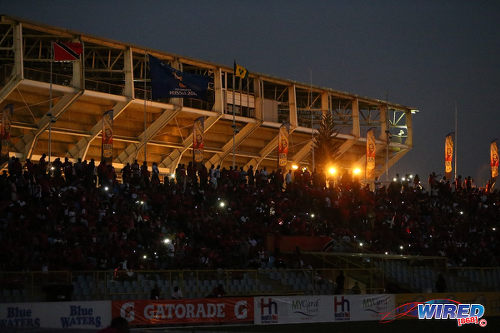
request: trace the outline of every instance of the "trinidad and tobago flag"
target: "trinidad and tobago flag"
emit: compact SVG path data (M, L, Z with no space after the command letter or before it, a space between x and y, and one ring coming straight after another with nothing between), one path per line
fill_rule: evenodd
M73 42L52 42L53 48L53 61L71 61L78 60L83 51L83 47L81 43Z

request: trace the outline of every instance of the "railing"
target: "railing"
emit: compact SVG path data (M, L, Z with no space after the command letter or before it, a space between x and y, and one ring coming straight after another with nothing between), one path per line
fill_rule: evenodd
M340 271L339 269L275 269L241 270L177 270L155 271L84 271L70 272L66 271L54 272L0 272L0 292L1 302L40 301L46 298L47 287L62 285L73 289L73 299L77 300L94 299L149 299L151 290L156 287L160 291L160 298L170 298L172 290L175 286L180 287L185 297L192 298L206 297L219 283L225 290L227 296L282 295L313 294L332 294L338 291L335 281ZM361 289L364 293L379 293L384 291L383 284L380 280L376 278L377 273L376 269L344 269L345 279L345 286L344 293L348 293L356 281L360 283Z

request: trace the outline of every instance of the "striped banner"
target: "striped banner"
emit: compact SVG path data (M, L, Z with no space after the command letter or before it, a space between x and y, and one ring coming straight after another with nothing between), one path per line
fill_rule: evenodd
M284 123L284 124L281 125L279 132L278 150L278 154L279 166L283 167L287 165L287 158L289 147L289 130L288 125Z
M375 176L375 168L376 146L376 142L374 133L374 129L373 128L368 130L366 138L366 179L369 180L374 180Z
M194 121L193 128L193 149L194 161L197 162L202 162L203 160L204 142L204 117L199 117Z
M102 160L106 163L112 163L113 157L113 110L108 110L110 111L105 112L103 116L102 140Z

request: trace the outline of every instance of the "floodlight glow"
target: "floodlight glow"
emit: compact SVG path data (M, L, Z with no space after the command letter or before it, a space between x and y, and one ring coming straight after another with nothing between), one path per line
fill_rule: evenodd
M108 191L109 189L108 185L107 187L106 185L104 188L105 191Z
M221 201L219 204L219 205L221 208L225 207L225 202Z
M143 259L147 259L147 255L143 255L142 259L143 257Z
M299 168L298 165L294 164L293 163L292 168L293 170L297 170Z
M359 244L360 247L363 247L363 243L361 241Z
M337 171L335 167L330 167L329 169L329 173L332 175L336 174Z
M165 238L163 241L164 244L168 244L172 241L168 238Z
M169 176L172 178L175 178L175 173L173 173Z
M400 249L403 250L403 246L401 244Z
M361 173L361 169L359 168L354 168L353 171L354 175L359 175Z
M316 217L315 216L314 212L313 214L312 212L310 216L312 217L310 218L312 218Z
M397 178L395 176L393 179L393 182L396 182L397 180Z

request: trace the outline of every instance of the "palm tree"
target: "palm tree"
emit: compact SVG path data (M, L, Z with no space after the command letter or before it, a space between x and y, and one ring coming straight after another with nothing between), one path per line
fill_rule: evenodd
M319 168L326 169L330 163L334 160L334 156L336 152L340 145L340 143L334 140L338 133L336 129L332 114L331 112L324 112L323 115L319 130L315 136L314 141L314 147L315 161Z

